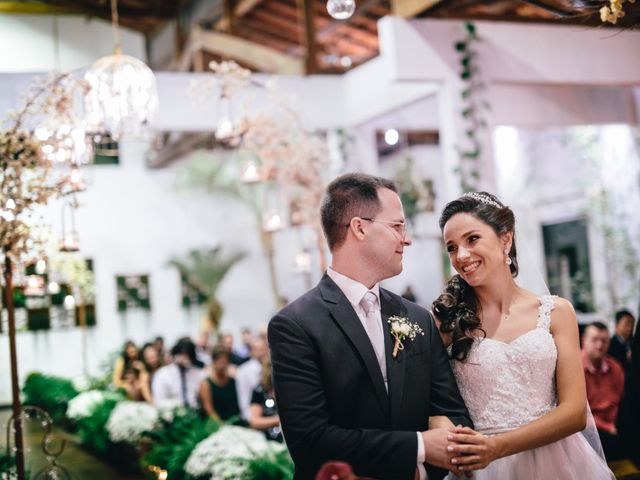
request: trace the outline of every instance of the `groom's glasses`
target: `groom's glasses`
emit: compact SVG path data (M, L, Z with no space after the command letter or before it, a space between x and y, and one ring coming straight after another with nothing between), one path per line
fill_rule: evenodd
M379 220L371 218L361 217L360 218L366 221L385 224L394 230L400 237L400 239L404 240L406 236L407 232L407 227L405 222L398 222Z

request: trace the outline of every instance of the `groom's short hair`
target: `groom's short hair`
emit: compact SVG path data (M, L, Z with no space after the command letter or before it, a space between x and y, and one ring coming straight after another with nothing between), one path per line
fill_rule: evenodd
M347 228L352 218L357 217L374 218L381 208L381 204L378 194L378 189L385 188L397 192L397 188L391 180L362 173L348 173L336 178L328 186L321 207L321 219L323 228L329 247L332 251L346 240Z

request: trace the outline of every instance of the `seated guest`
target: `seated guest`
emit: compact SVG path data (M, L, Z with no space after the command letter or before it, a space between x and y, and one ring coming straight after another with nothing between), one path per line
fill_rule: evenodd
M149 375L151 380L153 376L157 371L157 370L163 366L163 364L156 348L152 343L146 343L143 347L141 351L141 360L145 368Z
M134 401L145 401L152 404L151 390L150 392L150 385L148 381L148 373L144 370L140 370L134 367L130 367L125 370L123 378L123 385L122 387L125 391L128 399Z
M233 335L226 333L220 335L219 343L230 351L230 357L229 359L231 364L236 367L239 366L249 360L249 357L241 357L235 353L237 351L234 347L234 340ZM235 367L234 372L235 374Z
M272 370L270 361L267 357L264 362L259 385L253 391L250 405L249 422L250 426L254 429L264 431L267 439L282 442L283 438L276 404L272 382Z
M158 336L152 341L152 345L156 348L160 359L161 364L164 365L171 363L171 356L166 352L164 344L164 339L162 336Z
M126 341L121 354L117 359L113 369L112 382L114 388L124 388L124 374L128 369L135 368L141 371L144 367L139 358L139 350L133 341Z
M249 408L251 401L253 390L259 385L262 371L262 364L268 357L268 348L265 340L259 337L254 339L251 345L251 359L237 368L236 379L236 384L238 399L242 417L247 421L249 418Z
M621 457L621 447L616 426L616 421L624 387L624 373L622 368L616 360L606 354L610 339L607 326L600 322L592 322L584 331L582 342L582 358L587 390L587 397L603 447L607 460L615 460Z
M210 372L208 377L201 382L199 393L200 404L206 415L215 420L220 421L225 421L240 414L238 403L235 381L229 376L230 352L226 347L220 346L214 347L211 357L212 362L209 368Z
M610 347L607 353L618 361L626 372L631 362L631 344L635 321L633 315L627 310L621 310L615 313L615 334L611 340Z
M154 402L157 406L181 404L194 409L197 407L197 396L200 384L206 374L200 367L196 355L196 346L189 338L181 338L171 350L172 362L161 368L155 373L152 383L152 393Z

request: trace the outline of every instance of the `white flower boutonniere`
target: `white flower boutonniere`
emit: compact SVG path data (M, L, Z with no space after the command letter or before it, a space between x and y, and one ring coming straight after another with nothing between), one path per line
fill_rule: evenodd
M409 322L407 317L389 316L388 323L391 328L391 333L395 339L395 343L392 354L393 358L396 358L398 352L404 349L403 341L408 337L412 342L416 337L418 335L424 335L424 330L415 323Z

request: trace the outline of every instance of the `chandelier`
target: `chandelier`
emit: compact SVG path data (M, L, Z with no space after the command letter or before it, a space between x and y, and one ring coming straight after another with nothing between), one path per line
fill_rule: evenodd
M115 46L113 55L100 58L86 71L85 78L91 87L87 97L88 123L88 131L92 133L107 133L116 140L125 134L139 136L147 132L158 111L158 98L155 77L150 68L140 60L122 53L119 40L118 25L117 0L111 0L112 25L114 33Z

